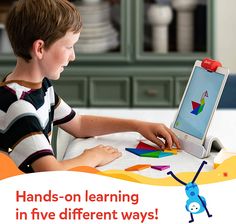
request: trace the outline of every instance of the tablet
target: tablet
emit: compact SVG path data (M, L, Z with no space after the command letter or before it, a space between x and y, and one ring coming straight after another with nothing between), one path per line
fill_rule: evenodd
M185 140L190 141L194 143L203 145L208 128L209 128L210 122L216 109L221 96L229 73L228 69L221 67L216 68L215 71L211 71L206 68L202 67L202 61L197 60L194 65L193 69L178 109L177 114L175 118L171 128L174 132L181 140Z

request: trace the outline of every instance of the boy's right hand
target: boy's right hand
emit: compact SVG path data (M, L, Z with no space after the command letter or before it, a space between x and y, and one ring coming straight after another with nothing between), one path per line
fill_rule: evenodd
M79 156L83 158L83 162L89 166L93 167L102 166L109 163L114 160L118 158L123 154L117 150L119 149L114 148L114 147L102 145L98 145L98 146L89 149L85 149L83 153Z

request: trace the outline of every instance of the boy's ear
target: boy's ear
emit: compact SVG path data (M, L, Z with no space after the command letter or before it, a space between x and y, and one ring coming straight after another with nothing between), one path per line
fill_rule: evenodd
M44 41L39 39L39 40L34 41L32 48L32 52L38 59L42 59L43 58L44 48Z

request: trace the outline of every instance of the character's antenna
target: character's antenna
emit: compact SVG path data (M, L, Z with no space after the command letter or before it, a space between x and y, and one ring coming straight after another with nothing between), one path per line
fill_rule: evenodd
M184 185L188 185L187 184L175 176L172 171L167 172L167 175L171 175L176 181Z
M205 161L203 161L195 175L192 181L192 183L194 183L201 171L201 170L206 163L207 165L207 162Z

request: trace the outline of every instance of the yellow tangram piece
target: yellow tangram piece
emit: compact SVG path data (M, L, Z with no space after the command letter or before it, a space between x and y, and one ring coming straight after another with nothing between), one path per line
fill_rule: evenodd
M174 154L177 154L179 152L177 151L181 151L180 150L176 148L173 148L169 149L165 149L162 151L172 153Z

